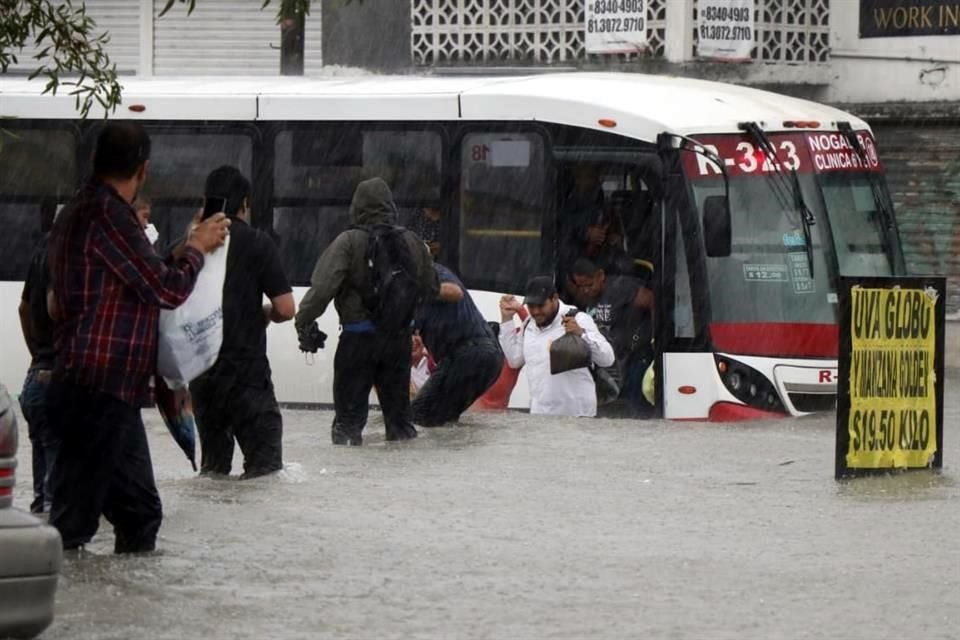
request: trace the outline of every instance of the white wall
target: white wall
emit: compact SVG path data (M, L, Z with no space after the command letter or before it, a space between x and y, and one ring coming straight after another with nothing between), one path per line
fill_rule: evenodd
M951 101L960 100L960 35L876 38L859 38L859 18L860 4L859 0L832 0L830 10L832 62L833 77L827 97L830 102Z

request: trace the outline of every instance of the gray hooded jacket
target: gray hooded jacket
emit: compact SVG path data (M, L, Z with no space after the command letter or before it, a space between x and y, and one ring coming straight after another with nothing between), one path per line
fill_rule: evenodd
M295 319L298 331L308 326L325 311L332 299L338 312L341 325L371 319L371 312L363 305L362 294L372 289L371 274L364 260L369 235L361 229L348 229L338 235L318 259L311 277L311 286L301 302ZM380 178L372 178L359 183L353 196L350 209L350 220L355 225L397 224L397 210L388 185ZM403 235L417 264L417 278L421 284L421 292L424 300L435 300L439 291L439 283L432 265L432 258L425 243L413 232L405 231Z

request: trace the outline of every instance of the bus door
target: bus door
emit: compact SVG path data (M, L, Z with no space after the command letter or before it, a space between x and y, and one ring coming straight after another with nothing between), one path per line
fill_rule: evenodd
M706 269L706 254L697 207L689 198L683 173L680 154L694 151L670 149L661 154L664 161L664 196L660 205L663 268L659 280L660 288L657 307L657 342L660 348L656 365L656 388L657 406L663 417L673 419L706 419L714 401L717 382L708 329L710 302Z
M606 145L598 146L594 135L567 136L568 145L554 148L558 169L556 270L558 286L563 300L590 313L611 342L618 362L606 371L617 383L619 395L613 398L613 388L606 384L607 395L600 393L599 415L645 417L656 415L658 409L643 394L642 378L652 364L656 350L654 312L659 294L659 267L662 263L661 221L660 216L663 194L660 161L655 152L641 148L634 141L598 140ZM603 290L598 289L599 269L603 272Z

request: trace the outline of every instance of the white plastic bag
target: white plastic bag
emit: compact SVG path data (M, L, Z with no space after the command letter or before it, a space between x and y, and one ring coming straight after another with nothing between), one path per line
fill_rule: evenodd
M193 290L185 302L174 310L160 310L158 345L158 372L172 390L182 388L214 365L217 360L223 339L223 314L222 303L229 239L229 235L224 245L212 253L206 254L204 264L198 276Z

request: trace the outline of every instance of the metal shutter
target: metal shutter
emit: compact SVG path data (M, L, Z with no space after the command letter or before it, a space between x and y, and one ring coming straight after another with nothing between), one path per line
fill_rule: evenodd
M139 66L140 24L140 3L135 0L85 0L87 14L95 20L100 31L107 31L110 35L110 41L105 48L120 73L137 73ZM31 46L18 55L20 63L10 68L17 72L29 72L35 68L31 56L38 50Z
M191 15L187 16L185 6L178 4L162 18L154 17L154 75L275 75L279 73L280 57L280 28L276 23L277 0L262 11L260 0L201 0ZM164 0L154 0L155 17L164 4ZM316 9L319 14L319 1Z
M929 121L921 123L896 125L873 124L882 160L886 165L888 183L893 197L908 273L920 275L936 274L948 276L946 311L953 316L960 311L960 130L955 123Z

